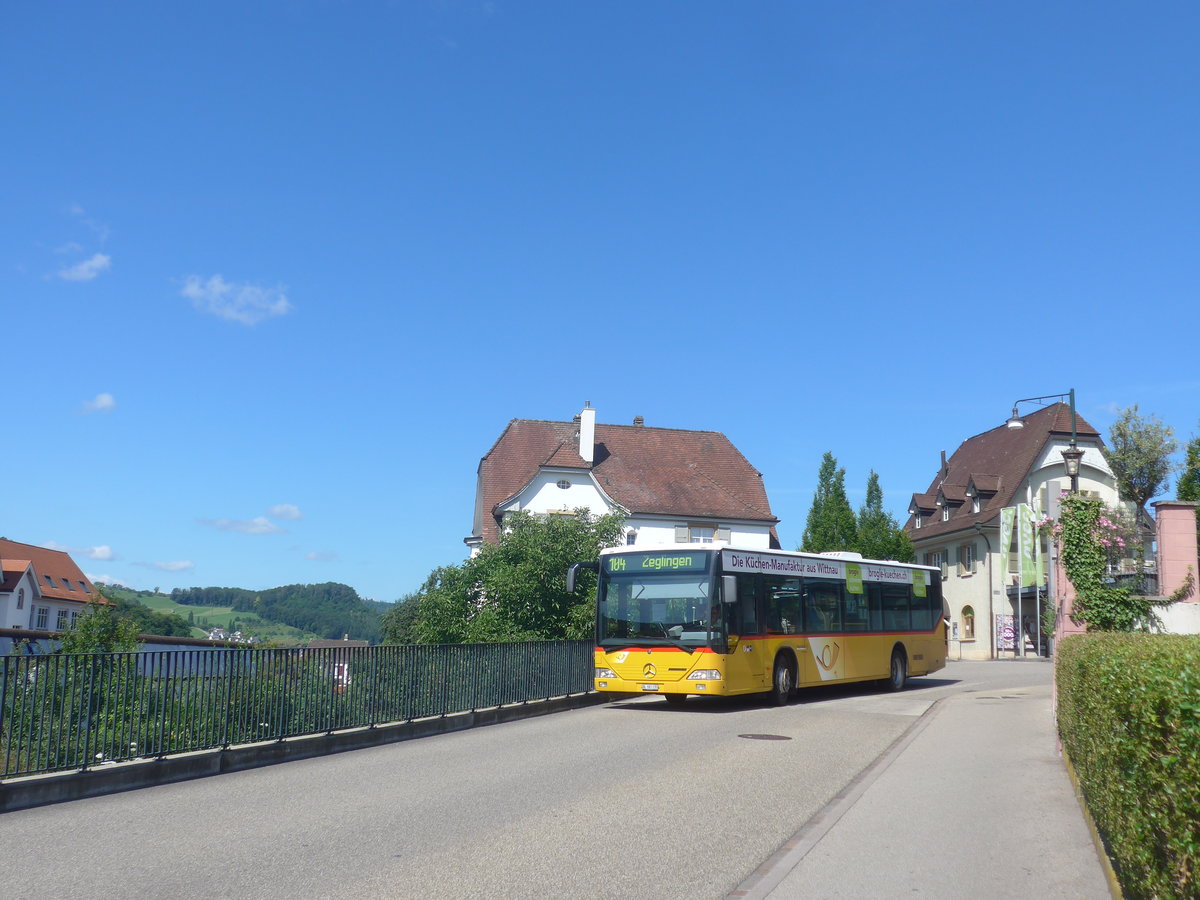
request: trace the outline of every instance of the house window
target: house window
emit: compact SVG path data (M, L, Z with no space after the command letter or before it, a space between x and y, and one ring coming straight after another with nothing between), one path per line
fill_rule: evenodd
M36 607L35 628L45 630L48 628L49 611L49 607Z
M70 621L73 628L76 626L79 616L79 611L71 611L71 616Z
M942 521L948 521L950 517L950 509L948 504L942 506Z
M566 490L570 488L571 484L567 479L561 479L556 482L556 486L560 489Z
M56 588L56 585L51 575L47 574L44 574L44 579L48 585L52 588Z
M942 576L946 577L948 573L947 568L946 551L942 550L925 552L925 565L932 566L940 568Z
M963 607L962 615L963 640L974 640L975 636L974 632L975 628L975 614L972 606L968 606Z
M626 535L626 546L632 546L636 543L637 532L631 529Z
M65 609L60 609L57 611L56 626L56 630L61 631L65 630L67 626L69 615L69 611Z
M703 526L690 526L689 532L688 542L702 544L713 543L716 531L715 527Z
M23 609L25 596L25 592L23 588L18 590L16 609Z
M978 496L972 496L972 513L979 513L981 508L980 500Z
M915 513L914 526L915 529L920 529L922 526L922 516L920 512Z
M74 590L68 578L62 578L63 583L69 591L74 591Z
M977 571L976 545L973 541L965 544L960 545L958 549L959 556L958 567L958 576L964 576L971 575Z

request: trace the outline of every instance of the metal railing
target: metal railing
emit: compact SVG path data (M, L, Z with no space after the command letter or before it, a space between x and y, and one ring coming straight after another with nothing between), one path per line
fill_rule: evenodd
M591 641L564 641L461 645L428 645L272 650L224 649L0 657L0 777L86 768L111 762L217 748L447 715L589 692L592 688Z

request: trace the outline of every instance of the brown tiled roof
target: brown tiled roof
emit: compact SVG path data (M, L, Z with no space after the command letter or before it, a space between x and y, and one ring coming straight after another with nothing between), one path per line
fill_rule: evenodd
M1000 490L1002 481L1001 477L997 475L973 473L968 484L968 490L973 484L977 493L981 495L993 494Z
M936 508L936 493L930 494L914 494L910 505L910 509L915 507L924 511L932 513Z
M980 492L980 513L972 513L972 504L965 504L952 511L949 521L925 519L920 530L914 529L914 518L911 514L903 527L915 541L959 531L976 523L988 523L997 517L1001 508L1014 505L1014 496L1049 441L1069 439L1071 432L1070 406L1060 401L1022 417L1025 428L1011 429L1003 425L965 440L948 460L945 472L939 470L926 493L936 495L940 488L949 500L952 490L961 496L962 488L973 480ZM1104 446L1098 432L1080 416L1076 415L1077 437ZM913 502L924 495L916 494ZM991 488L996 492L987 496Z
M578 423L513 419L480 463L475 533L490 543L499 539L496 506L518 494L544 466L590 470L603 492L631 513L758 521L774 525L779 520L772 514L762 478L723 433L602 424L595 425L595 458L591 466L578 454Z
M965 485L959 484L951 484L947 483L939 486L939 493L949 504L956 505L963 503L966 499L966 489Z
M85 602L96 593L95 588L66 552L0 539L0 566L4 573L4 590L8 590L9 573L19 570L16 579L32 563L40 596L51 599Z

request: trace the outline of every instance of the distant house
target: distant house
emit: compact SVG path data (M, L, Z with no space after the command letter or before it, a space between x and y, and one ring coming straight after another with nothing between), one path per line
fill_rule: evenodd
M498 543L505 515L521 510L540 515L566 514L580 507L599 515L620 509L627 514L626 539L627 544L734 542L743 547L768 549L780 547L775 528L779 520L772 514L761 475L722 433L647 427L640 416L630 425L596 424L596 410L588 406L572 421L511 420L479 465L472 535L464 539L474 555L486 543Z
M943 592L950 609L952 658L985 659L1014 654L1016 642L997 641L1000 621L1012 622L1009 634L1015 633L1019 607L1026 634L1023 652L1045 652L1045 641L1038 641L1040 608L1047 603L1048 583L1022 589L1017 586L1018 555L1014 544L1000 546L1001 509L1023 503L1031 505L1036 515L1057 517L1059 497L1071 487L1062 452L1069 446L1072 430L1070 406L1058 402L1023 417L1019 428L1003 425L965 440L947 460L945 456L928 490L913 495L905 528L912 541L919 562L942 567ZM1080 416L1075 417L1076 444L1083 452L1078 482L1079 491L1094 495L1113 508L1120 502L1114 475L1105 458L1100 434ZM1052 548L1043 534L1036 549L1047 559Z
M87 601L98 595L93 585L66 552L0 539L0 628L59 632L71 625L86 608Z

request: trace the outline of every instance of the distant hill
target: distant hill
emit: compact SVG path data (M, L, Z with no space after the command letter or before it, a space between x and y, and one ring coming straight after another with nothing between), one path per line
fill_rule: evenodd
M228 607L239 613L247 613L262 619L284 624L322 638L335 639L347 636L351 639L378 642L381 637L380 617L391 605L362 599L353 588L341 583L324 583L312 585L288 585L260 591L220 587L174 589L170 595L171 601L185 606Z

